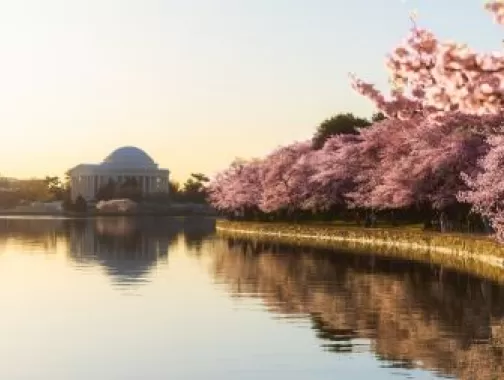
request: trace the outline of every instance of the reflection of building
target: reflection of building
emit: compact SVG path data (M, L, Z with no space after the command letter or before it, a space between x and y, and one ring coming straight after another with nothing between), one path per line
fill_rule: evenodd
M161 260L167 259L170 247L179 243L189 246L190 242L197 241L212 234L215 230L215 220L211 219L182 218L128 217L102 217L100 218L67 220L66 225L69 243L69 254L74 261L84 264L90 264L99 263L113 279L113 281L124 285L146 281L150 270ZM185 234L187 230L192 231L191 238L179 239L179 235Z
M123 217L80 218L74 219L47 217L2 217L0 221L0 250L8 244L13 243L24 250L51 253L59 252L68 255L70 261L80 267L102 267L115 283L128 284L147 281L151 269L161 262L167 262L169 250L176 246L191 252L195 252L203 240L211 236L215 231L215 220L210 218Z
M154 219L139 219L125 217L121 218L101 218L70 222L70 251L73 258L80 261L98 261L117 282L134 282L143 280L150 269L158 260L167 257L170 244L175 242L177 235L183 231L181 223L160 223Z
M80 164L69 170L69 174L71 179L72 200L75 200L79 194L87 200L93 200L99 188L107 184L111 180L117 183L122 183L128 179L135 179L143 194L169 191L169 170L165 169L160 169L150 156L140 149L135 147L122 147L113 152L100 164Z

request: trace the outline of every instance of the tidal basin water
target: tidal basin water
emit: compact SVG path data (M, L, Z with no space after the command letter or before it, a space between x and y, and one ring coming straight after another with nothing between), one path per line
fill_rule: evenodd
M132 379L433 379L450 377L460 379L504 379L504 287L494 283L434 266L345 253L218 237L212 219L170 218L102 218L94 219L2 218L0 224L0 379L96 380Z

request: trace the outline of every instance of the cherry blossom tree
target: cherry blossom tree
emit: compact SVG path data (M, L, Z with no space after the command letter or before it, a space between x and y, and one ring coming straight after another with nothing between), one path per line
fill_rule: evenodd
M459 196L461 200L471 203L474 209L482 215L490 219L493 228L495 229L497 238L504 243L504 136L498 135L489 138L490 149L487 155L480 158L477 173L472 175L469 174L465 176L466 181L469 187L467 191L461 192Z
M278 148L265 158L262 167L262 198L259 204L260 209L265 212L272 212L281 210L285 210L291 213L296 209L301 208L301 205L308 194L307 182L313 169L307 156L312 152L312 141L302 141Z
M358 172L360 159L356 154L356 146L361 140L360 135L346 134L334 136L328 139L320 150L313 151L308 158L310 164L313 169L309 177L306 185L308 189L308 193L302 205L303 209L309 209L315 211L324 211L338 205L344 205L347 201L346 194L353 189L355 183L354 179Z
M233 183L238 176L244 164L235 160L229 167L219 172L215 177L211 179L206 188L207 192L207 199L212 206L221 211L225 211L229 212L233 210L233 202L229 202L232 198L232 187Z
M430 204L434 209L441 210L457 202L457 193L467 187L460 173L475 173L478 159L487 152L487 145L485 136L476 132L477 124L464 125L465 117L458 118L453 116L436 123L428 119L413 124L402 121L403 129L394 132L394 137L383 153L380 163L381 170L376 171L380 179L373 188L372 195L375 203L388 207L406 207L413 204Z
M490 165L499 154L499 137L503 132L504 78L504 56L501 52L477 53L466 45L440 41L432 32L418 27L414 21L409 36L386 58L393 86L387 97L373 86L352 75L353 86L357 91L371 99L379 109L390 118L418 123L406 145L410 145L410 153L396 158L391 167L387 165L387 154L382 153L380 165L382 169L376 171L376 178L367 177L365 172L360 173L365 179L354 194L355 201L372 206L398 205L416 201L428 200L434 208L442 209L457 201L457 193L462 192L458 200L475 201L475 210L485 213L496 221L502 219L499 212L495 211L495 202L500 198L498 186L492 199L493 209L480 200L487 199L492 190L485 178L485 171L491 167L495 176L497 167ZM489 1L485 8L493 13L497 22L504 25L504 1ZM487 139L492 142L487 157L488 145ZM471 187L471 192L463 193L467 186ZM479 174L475 177L478 162L480 166ZM461 173L465 173L465 182L461 181Z
M257 208L261 198L262 192L261 169L262 161L257 159L249 161L236 160L231 164L229 168L217 174L215 178L209 182L207 189L209 201L216 209L230 213L238 213L242 214L249 210Z
M299 142L279 148L263 159L249 162L235 162L217 176L208 186L209 200L218 209L236 212L257 208L266 213L300 210L326 210L338 205L377 210L403 209L415 206L442 212L459 202L469 202L478 213L490 218L499 238L504 242L504 179L504 116L504 53L478 53L463 44L441 41L430 31L420 28L414 21L409 36L386 58L392 84L389 94L383 94L372 85L352 75L352 85L360 93L372 100L385 117L374 120L372 125L353 134L338 135L328 138L320 149L314 150L310 141ZM498 23L504 24L504 1L489 1L486 6Z
M402 207L412 202L397 184L393 184L397 191L393 192L386 188L390 185L390 181L385 181L387 176L401 164L401 160L409 153L409 137L416 125L408 121L392 118L375 124L371 128L361 131L360 137L361 141L353 147L351 156L355 159L353 174L355 185L355 189L347 194L351 206L373 209L382 209Z

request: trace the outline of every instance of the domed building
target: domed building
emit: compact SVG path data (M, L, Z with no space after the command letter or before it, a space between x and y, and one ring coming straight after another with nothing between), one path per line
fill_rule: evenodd
M110 154L99 164L81 164L76 166L68 171L71 182L71 196L74 201L80 195L89 201L94 200L96 194L101 187L107 184L111 180L118 184L122 183L128 179L135 179L143 194L149 194L162 192L169 193L169 170L160 168L148 154L139 148L130 146L127 146L116 149Z

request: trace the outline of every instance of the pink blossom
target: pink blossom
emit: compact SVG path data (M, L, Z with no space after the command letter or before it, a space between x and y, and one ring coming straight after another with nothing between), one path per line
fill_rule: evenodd
M390 72L390 79L396 85L388 98L377 91L370 85L353 77L353 85L361 93L369 97L381 111L390 116L408 117L412 112L417 112L421 109L427 112L443 112L458 111L468 114L484 115L490 113L501 113L504 102L504 56L503 52L477 53L465 45L447 41L441 41L430 31L420 28L415 23L406 39L388 56L386 64ZM504 24L504 6L502 1L491 1L485 6L494 16L498 23Z
M312 145L311 141L304 141L279 148L266 157L262 166L263 191L259 205L260 209L266 212L270 212L285 209L295 209L300 207L307 196L307 188L308 178L312 170L307 155L311 153L312 149Z

